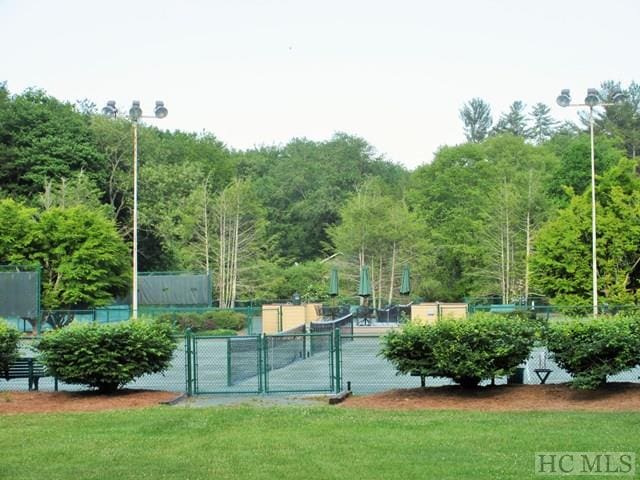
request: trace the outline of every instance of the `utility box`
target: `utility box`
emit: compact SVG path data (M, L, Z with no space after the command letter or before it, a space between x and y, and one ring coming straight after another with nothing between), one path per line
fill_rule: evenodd
M450 318L463 319L467 318L468 310L468 305L465 303L440 303L440 318L446 317Z
M307 318L307 312L312 312L315 318L315 308L310 308L306 305L280 304L268 304L262 306L262 333L273 334L284 332L308 323L316 318L310 319Z
M438 303L422 303L411 305L411 321L421 324L429 324L435 322L439 318L439 314Z
M306 311L305 306L301 305L281 305L282 313L282 321L281 325L282 331L287 331L305 324L306 322Z
M304 303L305 308L305 312L306 320L307 325L312 322L318 321L321 317L322 303Z
M277 333L282 331L282 316L281 305L272 304L268 305L262 305L262 333L273 334Z
M423 303L411 305L411 321L421 324L430 324L443 317L449 318L464 319L467 317L468 311L468 305L465 303L444 303L437 302L433 303Z

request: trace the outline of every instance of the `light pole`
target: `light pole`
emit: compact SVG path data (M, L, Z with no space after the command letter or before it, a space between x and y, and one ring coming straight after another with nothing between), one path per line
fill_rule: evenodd
M615 92L612 96L613 103L607 103L603 102L599 95L597 90L593 88L589 88L583 104L571 104L570 89L563 89L556 100L558 105L562 107L589 107L590 139L591 161L591 206L592 228L592 282L593 314L595 318L598 314L598 298L596 240L596 201L595 178L595 162L594 139L594 127L593 108L596 106L609 106L620 103L625 99L621 92Z
M139 101L134 100L128 114L124 117L129 119L132 125L133 141L133 227L132 264L133 268L132 289L132 319L138 318L138 208L138 194L137 190L138 178L138 121L142 118L156 118L161 119L166 117L168 113L163 101L155 101L154 116L144 116ZM110 100L102 110L102 113L108 116L115 117L119 116L115 101Z

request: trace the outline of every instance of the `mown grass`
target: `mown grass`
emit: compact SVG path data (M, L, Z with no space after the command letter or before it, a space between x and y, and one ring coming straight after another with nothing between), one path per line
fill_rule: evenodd
M509 479L540 478L534 474L534 451L640 451L640 413L495 413L444 411L389 412L322 407L266 408L262 407L192 408L158 407L153 409L93 413L22 415L0 417L0 479L124 480L129 479L333 479Z

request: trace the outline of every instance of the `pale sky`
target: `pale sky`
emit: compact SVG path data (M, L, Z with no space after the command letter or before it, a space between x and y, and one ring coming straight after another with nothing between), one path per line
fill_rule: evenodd
M89 99L101 107L111 98L126 110L134 98L140 100L143 110L151 115L155 99L163 99L170 112L165 120L151 122L160 128L212 133L230 148L244 149L259 145L284 144L295 136L324 141L338 130L363 137L388 159L412 168L430 161L437 146L465 141L458 112L463 103L476 96L491 103L495 121L513 100L522 100L529 106L541 101L550 105L556 118L577 120L576 110L557 107L554 101L561 88L571 88L575 99L582 100L587 88L606 80L640 81L638 25L640 4L637 0L518 0L402 1L348 0L182 1L0 0L0 81L6 80L12 94L34 85L63 100Z

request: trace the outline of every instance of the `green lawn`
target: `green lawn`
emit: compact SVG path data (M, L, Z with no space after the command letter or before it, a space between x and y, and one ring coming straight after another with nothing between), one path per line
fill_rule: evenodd
M385 412L324 407L266 408L262 407L192 408L159 407L145 410L92 413L5 416L0 418L0 479L62 479L66 480L99 479L111 480L140 479L305 479L495 479L550 478L534 476L534 451L640 451L640 413L490 413L449 411Z

